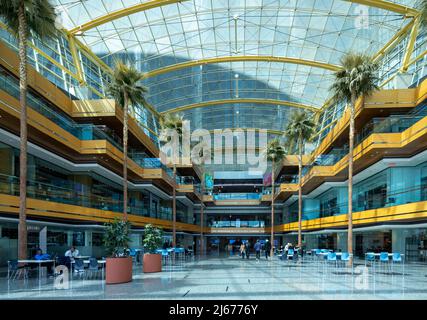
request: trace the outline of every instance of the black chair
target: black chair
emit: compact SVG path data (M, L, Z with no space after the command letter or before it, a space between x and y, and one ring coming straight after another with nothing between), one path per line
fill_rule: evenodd
M90 272L91 278L94 273L96 274L97 277L99 270L100 272L100 266L99 268L98 260L96 258L92 257L90 258L89 259L89 263L88 272Z
M28 278L28 273L27 266L25 265L20 265L18 261L18 260L15 259L13 260L8 261L8 280L14 280L17 278L18 274L20 275L23 271L24 276L24 280Z
M75 259L74 264L74 271L79 273L80 274L84 273L85 271L84 265L84 261L81 259Z
M57 261L57 265L63 265L67 267L69 269L71 269L71 261L70 257L66 256L58 256L56 260Z

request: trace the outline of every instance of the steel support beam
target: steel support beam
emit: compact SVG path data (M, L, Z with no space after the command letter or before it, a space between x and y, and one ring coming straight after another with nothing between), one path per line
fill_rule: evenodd
M402 28L384 45L373 57L373 61L375 62L377 61L388 52L398 45L400 42L412 28L413 28L415 19L412 19Z
M86 31L94 28L101 25L123 17L128 16L135 13L171 4L182 2L188 0L153 0L142 3L114 11L87 22L72 29L68 31L74 35L83 33Z
M418 34L419 22L419 18L416 18L414 22L409 37L405 53L400 70L400 72L404 72L403 73L407 71L410 64L410 60L415 44L416 38Z
M418 13L418 11L414 8L398 4L389 1L377 0L346 0L350 2L377 8L393 12L409 17L415 17Z
M288 101L269 99L239 98L234 99L229 99L208 101L182 106L171 109L161 112L161 114L175 113L192 109L201 108L207 107L215 105L227 104L242 103L267 104L278 105L286 107L302 108L310 111L316 113L320 110L316 107L294 102Z
M198 60L194 60L186 62L176 64L172 65L146 72L144 78L154 77L159 75L178 70L192 67L202 65L230 62L251 61L259 61L270 62L287 63L303 65L320 68L326 69L332 71L337 71L341 69L341 66L316 61L294 58L285 57L269 56L226 56L222 57L218 57Z
M83 75L81 63L78 52L77 51L74 37L72 35L68 35L67 37L69 42L70 49L74 64L76 68L77 75L77 79L80 85L85 85L84 75Z

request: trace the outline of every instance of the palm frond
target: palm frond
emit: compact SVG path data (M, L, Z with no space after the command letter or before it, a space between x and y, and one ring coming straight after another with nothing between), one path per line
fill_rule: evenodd
M160 125L162 130L166 130L170 129L171 130L175 130L178 134L180 136L182 135L183 129L183 125L184 119L182 115L174 113L168 113L165 115L161 116L160 121Z
M298 144L299 143L303 144L310 141L313 135L315 128L315 124L310 115L306 112L295 112L291 117L290 121L287 127L284 132L284 135L287 139L287 141L294 141Z
M351 102L352 98L357 98L361 96L368 96L378 89L378 64L374 62L371 57L363 54L353 53L347 53L341 60L342 70L335 72L335 80L330 89L333 93L333 96L336 101L342 101L347 103Z
M25 11L26 13L27 28L26 33L28 34L32 32L42 39L46 38L46 37L55 35L57 31L55 27L55 21L57 16L54 7L49 0L24 0ZM0 0L0 17L4 19L5 22L13 32L17 33L19 25L18 17L19 7L21 0Z
M107 94L113 98L120 106L124 107L124 100L125 94L127 95L129 104L133 107L140 106L145 104L145 96L148 92L148 88L140 84L140 82L144 77L144 73L141 72L134 67L119 60L116 63L113 74L112 81L107 87Z
M420 23L424 28L427 24L427 0L418 0L416 4L416 8L420 13L420 18L419 16L420 22Z
M267 145L264 151L264 155L267 160L270 161L280 162L284 158L286 154L285 149L280 142L279 139L275 138L277 139L270 140Z

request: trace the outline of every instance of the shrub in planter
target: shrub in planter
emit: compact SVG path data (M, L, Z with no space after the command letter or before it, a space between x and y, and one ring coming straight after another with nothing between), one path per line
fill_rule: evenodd
M161 246L162 242L163 231L161 229L157 228L150 224L147 224L144 229L144 237L143 241L144 249L145 253L143 259L143 271L147 273L154 272L162 272L162 255L155 252Z
M131 227L131 224L127 221L116 219L112 222L106 224L106 230L103 241L109 256L106 260L106 283L108 284L123 283L132 281L132 259L129 254L128 244L130 240L129 235Z

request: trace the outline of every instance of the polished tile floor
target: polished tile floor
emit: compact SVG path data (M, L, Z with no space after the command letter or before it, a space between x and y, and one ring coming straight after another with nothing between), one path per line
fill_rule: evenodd
M236 256L220 258L212 258L190 261L174 267L164 267L164 272L152 274L141 273L142 265L134 266L134 274L132 283L113 285L105 285L102 280L87 279L82 275L73 277L68 289L55 288L54 279L42 279L40 283L37 279L8 281L4 276L0 280L0 299L169 299L258 299L396 299L427 299L427 265L417 264L394 265L393 269L379 265L365 267L364 261L356 261L353 269L334 265L326 265L322 262L305 260L296 262L279 261L276 257L271 261L250 259L245 261Z

